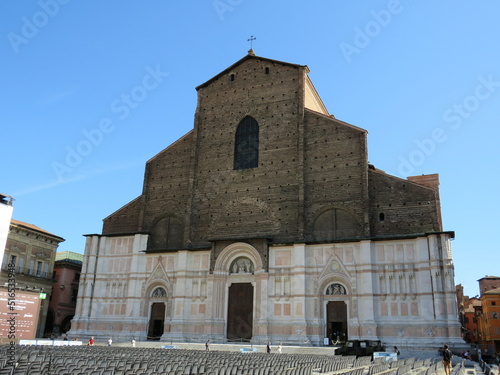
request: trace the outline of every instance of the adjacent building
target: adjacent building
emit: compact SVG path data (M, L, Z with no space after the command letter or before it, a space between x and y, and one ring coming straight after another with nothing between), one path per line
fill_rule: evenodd
M486 292L495 289L500 288L500 277L496 276L488 276L488 275L478 280L480 293L480 296L484 295Z
M87 234L76 313L71 326L71 334L80 337L93 335L126 339L191 340L274 342L320 345L334 338L382 340L386 345L408 345L424 347L463 343L457 314L451 241L455 234L442 228L438 174L400 178L389 175L368 162L367 131L338 119L329 113L308 76L309 67L256 56L250 50L248 55L197 87L198 99L193 129L147 162L143 187L139 196L104 219L102 234Z
M14 199L9 196L4 194L0 194L0 259L4 259L4 253L8 235L13 209L13 203Z
M50 300L46 324L46 331L51 332L56 336L67 333L70 329L71 325L71 321L74 317L78 292L78 288L82 266L83 254L67 251L62 252L58 252L55 259L53 277L54 281L52 294Z
M461 316L465 341L469 343L476 344L485 358L489 357L491 359L496 354L500 353L500 277L494 276L486 276L478 280L479 284L480 295L475 297L460 296L459 290L461 286L457 286L458 306L462 305L465 307Z
M487 290L481 297L482 309L482 314L479 323L480 326L479 331L481 335L481 340L483 344L488 350L493 349L495 353L500 353L500 286L499 288Z
M485 352L492 356L496 353L500 353L500 277L496 276L486 276L478 280L480 292L481 307L477 314L479 343L484 352Z
M481 312L481 301L478 297L473 297L468 300L467 306L465 310L464 328L464 340L469 343L478 344L480 340L478 326L478 317Z
M9 279L15 279L15 291L17 299L25 296L24 300L30 301L25 307L29 313L30 322L24 325L35 325L29 329L36 331L33 337L43 337L45 330L45 325L48 309L49 299L52 292L53 281L52 276L54 262L57 247L64 239L32 224L12 219L4 253L0 277L0 285L3 292L7 292ZM20 330L24 323L18 320L18 327ZM18 303L15 309L20 309L22 304ZM19 319L26 314L19 313Z

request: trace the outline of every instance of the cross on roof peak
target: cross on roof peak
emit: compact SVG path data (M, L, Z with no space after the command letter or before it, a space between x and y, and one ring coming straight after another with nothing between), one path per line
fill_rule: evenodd
M252 35L251 35L249 39L246 40L250 42L250 51L248 52L252 51L253 53L253 41L257 39L257 38Z

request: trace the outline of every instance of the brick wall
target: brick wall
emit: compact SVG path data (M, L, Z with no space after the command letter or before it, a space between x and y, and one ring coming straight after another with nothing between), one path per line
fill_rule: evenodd
M148 161L146 165L145 178L143 192L145 199L144 212L142 222L142 227L144 231L149 232L153 231L156 224L169 218L170 222L175 221L183 224L184 229L188 220L191 185L191 177L193 165L192 157L194 144L194 135L192 131L183 137ZM180 237L179 242L186 244L187 237L185 232L176 234Z
M197 143L194 193L191 220L191 236L193 243L201 245L211 239L271 237L276 241L285 242L296 238L298 220L299 178L299 131L302 119L299 113L303 105L303 67L257 59L250 59L243 64L235 67L198 90L198 106L195 123ZM248 115L252 117L259 123L259 145L258 168L233 170L235 135L236 129L241 120Z
M367 164L366 131L347 124L333 118L307 111L305 111L305 157L304 161L306 236L307 240L330 240L334 239L364 237L368 236L367 217ZM321 214L331 209L337 209L345 212L345 218L336 220L332 217L332 225L338 227L345 222L349 222L349 228L345 228L343 233L335 231L327 238L316 233ZM333 216L339 216L338 210Z
M143 206L144 196L140 196L118 210L103 220L103 234L124 233L130 233L140 231L140 213Z
M442 231L441 217L439 206L439 196L437 190L405 180L397 178L375 170L369 170L370 223L371 236L379 236L400 235L431 232L436 231Z
M437 175L415 177L410 181L390 176L368 165L367 156L366 131L328 116L303 108L308 67L248 56L198 87L198 102L193 130L147 162L142 196L104 220L103 234L139 231L159 233L155 240L164 236L176 236L175 248L210 248L214 240L236 240L252 238L265 238L275 243L340 240L442 231L440 212ZM258 167L234 170L235 135L238 125L245 116L252 116L259 125Z

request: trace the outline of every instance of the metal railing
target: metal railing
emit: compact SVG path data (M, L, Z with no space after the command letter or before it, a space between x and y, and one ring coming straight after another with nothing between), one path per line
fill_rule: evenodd
M485 375L497 375L497 372L493 371L492 365L491 365L487 363L480 359L479 364Z
M46 279L50 279L52 278L52 274L48 272L45 272L34 269L28 268L30 267L16 267L15 269L15 273L19 275L33 276L34 277ZM10 270L7 266L3 266L1 271L10 271Z

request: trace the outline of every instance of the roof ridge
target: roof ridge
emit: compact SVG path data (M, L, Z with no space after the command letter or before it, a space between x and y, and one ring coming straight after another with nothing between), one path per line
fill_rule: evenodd
M63 238L45 230L33 224L14 219L11 219L11 224L17 225L26 228L24 229L29 229L37 231L45 234L48 235L62 239L61 243L65 239Z
M309 73L308 65L303 65L291 63L283 61L258 56L249 53L245 56L231 65L220 72L205 82L197 86L196 89L197 91L201 88L208 86L212 82L222 76L227 72L242 64L247 60L252 59L256 59L268 61L273 63L277 63L282 64L293 66L298 68L301 67L305 67Z

